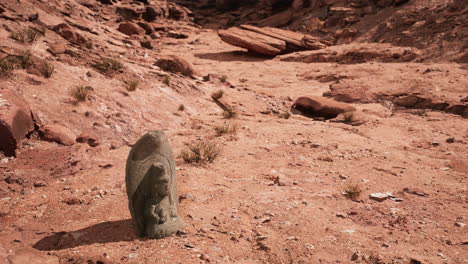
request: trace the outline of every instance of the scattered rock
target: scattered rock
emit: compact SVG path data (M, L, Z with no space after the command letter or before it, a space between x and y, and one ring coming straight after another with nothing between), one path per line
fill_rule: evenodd
M54 27L54 31L55 31L62 36L62 37L70 42L77 44L83 45L87 43L87 41L83 36L76 32L76 30L69 25L65 23L63 23Z
M454 143L455 141L454 137L450 137L446 139L446 143Z
M87 143L89 146L94 147L98 146L99 144L99 142L97 136L93 134L94 133L88 131L84 131L76 138L76 142L83 143Z
M175 31L169 31L168 33L167 31L167 36L172 38L181 39L186 39L190 37L186 34Z
M56 43L54 44L48 44L49 48L48 47L47 51L54 55L62 54L65 53L67 47L66 46L64 43Z
M133 35L142 35L146 33L145 29L144 29L137 24L132 22L124 22L119 25L118 30L119 31L125 34L130 36Z
M354 107L346 103L338 102L334 100L328 98L317 96L298 97L291 107L291 111L294 113L301 114L308 117L315 118L323 118L328 119L335 118L342 113L355 111Z
M18 144L30 133L34 130L34 123L30 108L27 102L12 91L5 89L1 89L0 92L0 151L3 151L6 156L15 156Z
M404 188L403 191L404 192L411 194L412 194L424 197L428 197L430 195L426 193L422 190L416 188L412 188L406 187L408 188Z
M48 125L41 128L40 129L40 134L42 139L47 141L56 142L56 143L64 145L69 146L73 145L75 142L73 133L67 128L63 126L53 124L55 125Z
M148 22L152 22L156 20L159 17L163 17L165 13L163 9L159 7L153 6L148 6L145 11L142 15L142 18Z
M393 196L392 193L373 193L369 195L369 198L373 200L375 200L381 202Z
M455 226L460 227L462 228L466 226L466 224L461 222L457 222L456 221Z
M12 264L59 264L59 258L56 256L52 255L48 255L40 251L30 248L24 248L22 249L16 250L13 254L8 257L9 263Z
M174 55L170 55L168 56L162 57L156 61L155 65L165 71L175 73L179 73L185 76L189 76L200 75L199 73L195 71L190 63L184 59L180 57Z
M147 41L141 41L140 43L143 48L152 49L154 48L154 42L150 40L145 40Z
M76 197L70 197L66 199L63 202L67 204L68 205L75 205L82 204L83 202L83 200Z
M47 185L45 182L41 181L37 181L35 182L34 183L34 187L38 188L42 187L46 187Z
M118 6L116 9L116 13L122 17L125 20L129 21L136 20L140 19L142 13L137 11L131 7L125 6Z

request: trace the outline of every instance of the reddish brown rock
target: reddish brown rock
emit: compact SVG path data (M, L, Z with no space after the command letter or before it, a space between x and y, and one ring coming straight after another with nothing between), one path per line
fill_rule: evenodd
M133 35L140 35L145 34L146 30L141 27L137 24L132 22L124 22L119 25L118 31L130 36Z
M34 123L29 105L26 101L10 90L2 89L0 92L0 151L4 153L7 156L15 156L18 144L30 133L34 130Z
M57 256L49 255L45 254L40 251L30 248L25 248L17 250L13 254L8 257L9 264L59 264L59 259Z
M153 49L155 45L154 46L154 41L148 40L144 41L141 41L140 43L143 48L152 49Z
M161 68L162 70L174 73L179 73L185 76L190 76L199 75L199 73L195 71L190 63L184 59L180 57L172 55L168 56L162 57L156 61L155 65Z
M132 20L138 20L141 16L141 12L136 11L136 10L131 7L124 6L120 6L116 8L116 13L122 17L125 20L131 21Z
M54 31L55 31L62 36L62 37L70 42L78 44L83 45L87 43L86 39L83 36L76 32L74 28L73 28L69 25L65 23L63 23L54 27Z
M231 28L227 30L220 30L218 34L222 40L232 45L244 48L250 51L266 55L273 56L277 55L283 52L286 48L286 43L285 41L274 38L258 33L250 31L237 28Z
M356 110L353 106L327 98L318 96L304 96L296 99L296 100L291 107L292 113L299 113L305 116L313 118L323 118L327 119L336 118L339 114Z
M64 145L69 146L73 145L75 142L73 133L67 128L63 126L59 125L49 125L40 129L41 138L47 141L56 142L56 143Z
M92 147L95 147L99 145L98 137L93 133L89 131L84 131L76 138L76 142L82 143L86 143Z

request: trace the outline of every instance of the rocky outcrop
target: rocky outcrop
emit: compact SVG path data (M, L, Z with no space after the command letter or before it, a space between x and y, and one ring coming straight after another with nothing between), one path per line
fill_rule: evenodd
M262 28L249 25L241 25L240 28L232 28L225 30L220 30L218 34L222 40L229 44L243 48L256 53L272 56L275 56L280 54L304 50L321 49L327 47L328 42L322 41L320 38L296 32L276 28L266 27Z
M285 61L289 61L309 63L326 62L334 62L346 64L362 63L370 61L387 62L407 62L412 61L418 57L419 53L417 49L405 47L395 47L391 45L368 43L364 43L360 44L354 44L333 46L322 50L297 52L297 53L281 56L278 60Z
M34 130L34 122L30 108L27 102L12 91L4 89L0 91L0 152L3 152L7 156L15 156L17 147L26 136Z

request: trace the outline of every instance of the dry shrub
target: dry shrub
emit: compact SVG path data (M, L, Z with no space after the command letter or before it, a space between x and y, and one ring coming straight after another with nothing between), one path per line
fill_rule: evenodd
M82 85L81 86L77 86L73 88L70 92L70 95L74 98L76 102L82 102L88 99L90 92L94 89L90 86L86 86Z
M214 129L217 137L227 134L235 134L237 131L238 125L235 123L224 123L223 125L215 126Z
M345 187L343 192L345 197L346 197L352 200L357 200L360 196L362 192L362 188L360 184L358 183L348 183Z
M50 78L55 70L54 65L48 62L43 62L43 63L39 65L38 69L41 74L46 78Z
M223 111L223 117L226 119L231 119L236 117L237 115L237 114L233 109L229 108L227 108L227 109Z
M129 91L135 91L137 88L139 84L139 81L135 79L131 79L133 80L128 80L126 83L126 89Z
M38 39L45 34L45 30L32 27L28 27L20 30L11 32L10 34L10 38L22 43L32 43L36 41Z
M210 163L214 161L218 157L220 153L220 149L218 145L213 142L207 141L203 141L195 143L188 145L187 149L182 151L180 157L187 163L195 163L199 164L206 163Z
M217 90L217 91L212 93L211 96L214 100L220 99L223 96L224 92L223 90Z
M102 61L94 63L92 66L99 71L103 73L105 73L113 71L118 71L122 69L123 69L123 64L119 61L115 59L111 58L106 58L102 60Z

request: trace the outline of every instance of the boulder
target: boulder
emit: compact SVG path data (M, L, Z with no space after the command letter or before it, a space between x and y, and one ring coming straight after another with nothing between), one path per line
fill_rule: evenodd
M152 22L156 20L157 18L166 16L164 11L161 7L157 6L149 6L147 7L146 7L145 11L142 15L142 18L148 22Z
M189 76L200 75L193 68L191 64L189 62L182 58L174 55L173 55L162 57L156 61L155 65L165 71L175 73L179 73L185 76Z
M67 128L63 126L54 124L52 125L48 125L41 128L40 129L40 134L42 139L64 145L69 146L73 145L75 142L73 132L71 131Z
M231 28L227 30L222 30L218 31L219 37L224 41L232 45L247 49L247 50L258 53L271 56L275 56L283 52L286 48L286 43L285 41L274 38L258 33L238 28Z
M54 27L54 31L55 31L62 36L62 37L70 42L77 44L83 45L87 43L87 41L83 36L76 32L74 28L69 25L65 23L63 23Z
M4 89L0 89L0 151L4 153L7 156L15 156L18 144L30 133L35 129L33 119L30 108L27 102L12 91Z
M116 8L116 13L122 17L125 20L129 21L136 20L140 19L142 13L137 11L131 7L124 6L120 6Z
M141 27L137 24L132 22L124 22L119 25L118 31L130 36L133 35L140 35L145 34L146 30Z
M16 250L13 254L8 257L8 260L10 264L26 264L24 263L31 264L59 264L59 259L57 256L49 255L46 254L38 250L37 250L30 248L24 248L22 249Z
M352 106L346 103L339 102L328 98L317 96L304 96L296 99L291 108L292 112L297 114L301 114L308 117L315 118L322 118L329 119L336 118L339 114L347 112L355 111L356 109Z

